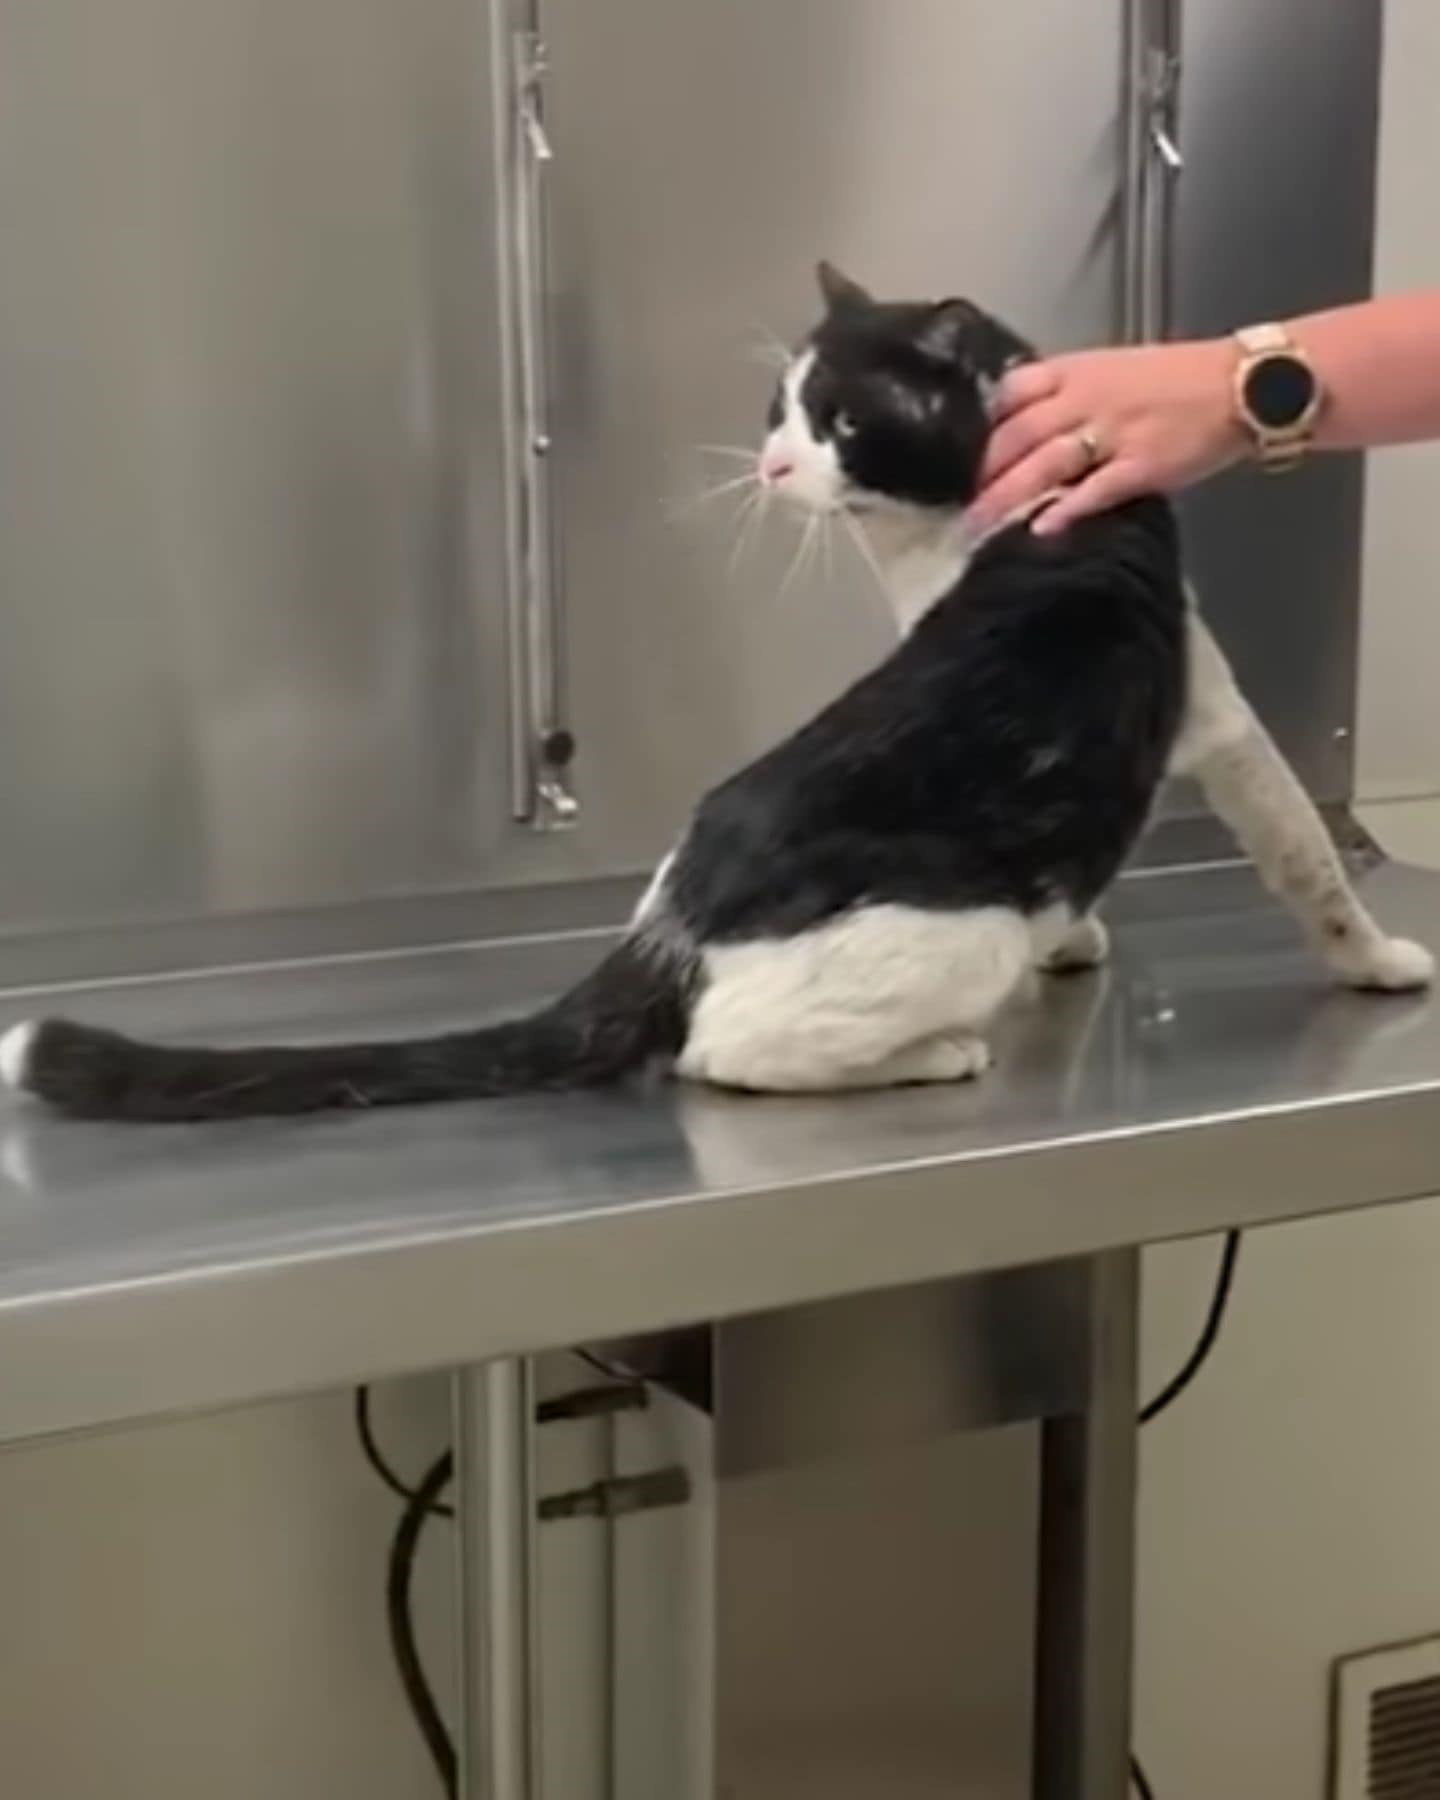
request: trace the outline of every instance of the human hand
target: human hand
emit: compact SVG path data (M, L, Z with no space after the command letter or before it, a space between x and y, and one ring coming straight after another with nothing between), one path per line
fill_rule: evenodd
M976 529L992 529L1054 489L1064 493L1036 517L1032 529L1043 536L1055 533L1077 520L1145 493L1172 493L1243 457L1248 443L1233 409L1232 382L1236 351L1227 339L1094 350L1058 356L1013 370L1001 383L994 428L982 469L980 491L968 514Z

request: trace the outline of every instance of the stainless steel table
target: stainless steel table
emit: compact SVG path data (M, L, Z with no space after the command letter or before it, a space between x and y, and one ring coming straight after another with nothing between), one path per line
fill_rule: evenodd
M1440 1009L1430 1001L1335 992L1245 871L1127 881L1119 901L1116 962L1104 973L1055 981L1003 1033L998 1071L974 1087L797 1101L746 1099L673 1087L261 1125L136 1129L62 1122L10 1102L0 1122L0 1441L276 1395L974 1271L1060 1258L1440 1192ZM235 1040L445 1027L547 993L595 958L601 941L576 937L93 987L47 995L44 1004L137 1030ZM1440 877L1389 866L1368 878L1374 905L1390 927L1440 942ZM0 996L0 1024L35 1011L35 996Z
M760 1314L992 1271L1083 1264L1093 1288L1091 1393L1047 1447L1059 1491L1075 1500L1052 1532L1050 1661L1061 1644L1069 1673L1042 1681L1042 1702L1079 1747L1036 1784L1043 1795L1115 1795L1115 1722L1128 1670L1128 1549L1132 1454L1134 1250L1155 1241L1440 1192L1440 1007L1428 1001L1335 992L1247 871L1227 868L1130 878L1115 902L1117 957L1108 971L1046 983L1002 1030L998 1071L977 1086L798 1101L745 1099L671 1086L430 1110L207 1128L122 1128L60 1122L18 1103L0 1116L0 1442L329 1387L402 1371L492 1364L500 1379L471 1378L473 1403L491 1422L517 1401L502 1372L528 1351ZM44 1004L148 1033L239 1041L442 1028L546 995L594 959L603 933L53 990ZM1440 942L1440 878L1390 865L1366 877L1375 908L1390 928ZM1078 1722L1105 1716L1108 1745L1096 1762ZM0 999L0 1024L35 1011L35 995ZM1096 1674L1095 1644L1118 1635L1118 1661Z

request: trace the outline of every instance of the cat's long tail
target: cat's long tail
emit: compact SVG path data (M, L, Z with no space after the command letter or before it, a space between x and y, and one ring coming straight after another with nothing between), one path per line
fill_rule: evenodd
M143 1122L219 1120L493 1097L603 1085L639 1069L653 1059L676 1054L684 1041L689 1009L690 974L681 956L628 939L564 997L531 1016L482 1028L416 1040L311 1047L206 1049L141 1043L110 1031L56 1019L18 1025L0 1039L0 1076L9 1086L31 1093L71 1116Z

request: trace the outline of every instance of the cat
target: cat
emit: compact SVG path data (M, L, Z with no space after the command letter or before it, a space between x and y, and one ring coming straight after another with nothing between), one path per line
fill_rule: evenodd
M621 943L573 990L529 1017L424 1040L343 1046L220 1050L154 1046L64 1020L21 1024L0 1040L3 1079L71 1115L132 1120L204 1120L497 1096L607 1084L660 1062L682 1077L742 1090L790 1093L957 1081L987 1069L986 1028L1033 971L1093 967L1107 955L1107 933L1094 909L1139 839L1165 776L1192 775L1332 970L1353 987L1406 991L1429 984L1435 964L1423 946L1386 936L1358 899L1319 815L1245 700L1186 588L1173 509L1163 497L1141 497L1047 539L1018 517L978 541L965 523L989 434L992 391L1007 369L1035 354L1009 327L969 301L881 302L828 264L820 267L824 313L782 375L756 469L767 488L813 514L848 509L871 543L903 631L895 651L797 732L709 793L651 883Z

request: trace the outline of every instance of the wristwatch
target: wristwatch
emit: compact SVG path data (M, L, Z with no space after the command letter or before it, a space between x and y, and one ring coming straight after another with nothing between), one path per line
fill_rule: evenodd
M1234 333L1240 355L1234 374L1234 396L1237 416L1253 442L1258 460L1265 471L1277 474L1296 467L1309 447L1324 400L1323 388L1308 358L1282 325L1267 323L1248 327Z

